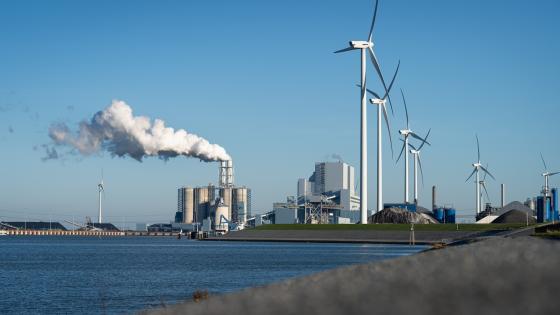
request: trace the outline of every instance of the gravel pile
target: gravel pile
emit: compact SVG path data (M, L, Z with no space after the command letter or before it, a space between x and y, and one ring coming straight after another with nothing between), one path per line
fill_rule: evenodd
M369 218L368 223L395 223L408 224L412 223L419 224L437 224L438 222L430 216L424 215L418 212L411 212L405 209L399 208L387 208L381 211L380 211Z
M528 213L524 211L516 210L511 210L501 215L493 221L491 222L494 223L526 223L528 219L529 224L534 224L536 221L532 215L528 215Z

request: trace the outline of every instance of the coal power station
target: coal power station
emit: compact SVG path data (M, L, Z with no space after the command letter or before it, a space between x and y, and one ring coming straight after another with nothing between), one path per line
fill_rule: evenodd
M222 232L243 229L247 221L247 218L251 216L251 190L246 187L238 187L234 185L234 179L233 162L230 160L220 162L219 171L219 182L218 186L211 185L196 187L182 187L178 189L178 206L175 218L175 222L197 226L201 226L206 230L212 230Z

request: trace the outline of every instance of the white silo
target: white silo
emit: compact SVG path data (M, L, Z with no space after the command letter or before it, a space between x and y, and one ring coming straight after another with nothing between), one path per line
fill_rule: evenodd
M201 223L203 219L208 218L209 214L209 191L208 187L198 187L194 189L194 217L194 221Z
M232 197L233 195L232 202L233 206L232 207L232 217L233 221L242 224L247 221L248 209L248 189L244 187L234 187L232 193Z
M229 207L222 202L220 202L216 207L215 214L215 218L214 222L215 226L214 228L216 231L220 231L227 232L228 230L228 224L229 218L228 214L229 210Z
M232 188L223 187L219 189L219 196L223 201L223 202L228 208L228 218L233 218L232 213Z
M194 192L193 188L187 187L184 190L184 196L183 217L183 223L185 223L189 224L193 223L194 215Z

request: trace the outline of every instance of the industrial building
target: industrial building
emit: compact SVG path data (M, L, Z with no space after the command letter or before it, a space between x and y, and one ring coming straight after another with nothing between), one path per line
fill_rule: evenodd
M271 217L271 221L276 224L289 224L294 223L317 224L326 224L355 223L359 221L360 217L359 209L360 203L360 198L356 194L354 168L346 163L339 161L337 162L316 162L314 171L309 178L299 178L297 184L297 197L288 197L285 203L281 202L274 203Z
M193 187L182 187L178 189L178 206L175 218L175 223L180 223L188 225L200 225L205 226L210 225L213 230L226 232L232 229L242 229L251 215L251 190L246 187L239 187L234 185L233 164L231 160L220 162L219 173L219 185L215 186L211 184L207 186Z
M297 190L298 204L303 202L304 199L313 199L313 197L323 196L332 197L332 201L341 206L341 210L358 211L360 203L360 197L356 195L355 183L354 168L346 163L340 161L336 162L316 162L314 172L308 179L302 178L298 179Z

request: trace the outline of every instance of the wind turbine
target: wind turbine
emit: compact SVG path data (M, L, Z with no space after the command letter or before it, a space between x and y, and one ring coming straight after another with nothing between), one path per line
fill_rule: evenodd
M473 171L467 179L466 181L468 181L476 172L476 179L475 183L476 189L476 214L477 216L480 212L480 178L479 174L480 170L481 170L487 174L493 179L495 180L494 176L485 168L482 165L480 159L480 155L479 140L477 135L476 134L477 146L477 158L478 158L477 162L472 164L472 165L474 169Z
M378 94L371 90L367 89L367 91L375 97L371 99L370 98L370 102L378 106L377 129L378 136L377 140L377 205L376 212L383 210L383 201L382 194L383 190L382 177L382 114L383 114L386 124L389 138L391 146L391 152L393 156L393 148L392 139L386 106L386 102L389 97L389 93L392 87L398 73L400 66L400 60L399 62L394 75L391 81L388 89L385 95L381 98Z
M418 174L418 166L421 174L422 182L423 184L423 172L420 158L420 154L421 150L424 145L425 144L429 144L426 139L428 138L431 131L431 129L430 129L427 134L425 138L422 139L422 141L421 145L417 148L412 144L409 144L410 149L411 147L410 153L413 154L414 162L414 202L417 206L418 204L418 180L417 182ZM402 139L401 139L402 142L407 141Z
M102 175L101 182L97 185L98 189L98 204L99 208L98 217L98 223L101 224L102 222L102 195L104 192L103 173L102 171Z
M366 52L367 52L382 83L386 93L388 96L388 89L386 85L376 56L373 50L374 45L372 41L373 35L373 30L375 23L378 5L378 1L376 0L373 17L369 32L367 41L349 41L349 47L334 52L337 53L345 52L359 49L361 52L361 126L360 159L360 204L361 224L366 224L368 215L367 208L367 114L366 91Z
M543 156L541 152L541 159L543 163L544 167L544 173L542 173L543 178L544 176L545 181L545 185L542 192L545 197L549 195L549 184L548 186L549 181L549 177L557 174L560 173L560 172L549 172Z
M490 200L488 192L485 184L486 182L486 173L484 173L483 177L479 184L483 189L485 193L488 200L489 203L490 201ZM484 205L484 196L481 191L480 197L481 199L481 210ZM487 163L487 167L488 169L488 165Z
M404 186L405 186L404 193L404 200L405 204L409 204L409 187L408 183L409 179L409 151L405 148L408 148L409 144L409 136L417 139L422 141L421 147L424 143L431 144L424 139L419 136L410 129L409 121L409 117L408 113L407 106L403 90L401 88L401 93L405 109L406 119L406 128L398 131L404 137L403 145L401 149L400 153L397 159L397 163L398 162L404 151L405 155L404 161L405 165L404 170L405 172L404 177L405 175Z

